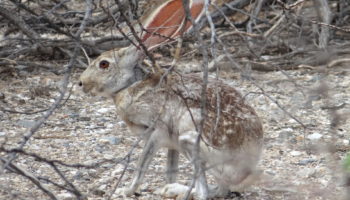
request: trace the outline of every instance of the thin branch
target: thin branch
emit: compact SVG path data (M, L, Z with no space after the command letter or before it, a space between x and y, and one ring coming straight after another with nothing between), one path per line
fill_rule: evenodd
M208 52L202 37L200 34L198 25L193 19L190 11L189 4L188 0L182 0L182 1L186 16L186 20L193 24L193 30L196 37L199 43L201 52L203 57L202 61L203 81L201 87L202 87L201 92L201 104L200 102L201 114L198 128L198 135L196 139L195 146L193 153L193 161L195 168L191 186L186 194L185 199L189 199L191 191L196 181L198 176L204 175L204 170L202 166L202 162L199 156L200 154L200 142L204 127L204 123L206 119L207 111L207 95L208 75L208 67L209 63ZM209 1L205 0L204 9L207 16L209 12L208 10ZM208 192L208 187L205 181L205 187ZM211 20L211 18L208 19Z
M51 165L55 171L60 177L72 190L70 190L77 198L77 199L81 200L79 199L85 199L85 196L76 188L72 182L67 179L63 173L59 170L57 166L54 163Z
M59 160L54 160L48 159L39 155L34 153L30 153L21 149L7 149L2 146L0 146L0 152L11 153L15 153L35 158L36 161L41 162L47 163L49 165L58 164L66 167L75 168L84 168L91 169L96 168L102 165L103 164L112 162L115 163L115 161L107 160L102 160L102 161L91 164L85 165L87 164L82 164L78 163L74 164L69 164Z
M138 44L137 46L141 47L141 48L145 54L151 61L153 65L153 66L157 66L155 61L153 57L147 49L145 45L143 43L141 39L138 35L135 29L130 21L125 14L125 13L122 8L123 8L121 3L120 0L115 0L115 1L119 7L119 11L121 15L122 19L123 18L127 25L133 35L133 36L136 40ZM123 35L125 35L124 33Z
M51 191L38 180L35 176L24 169L16 165L8 160L7 160L4 158L0 157L0 159L3 163L6 169L8 169L19 174L28 179L33 183L42 191L50 197L51 199L56 200L58 199Z
M24 34L26 34L29 38L33 39L37 39L38 38L38 34L27 25L20 15L15 15L5 8L6 7L0 6L0 15L1 15L6 18L12 23L18 27L18 28L22 30Z
M64 77L62 86L60 90L60 94L52 105L48 110L34 125L24 136L21 143L19 145L18 149L22 150L30 139L39 129L43 124L53 113L59 106L63 100L66 93L68 89L68 85L73 67L76 61L78 54L78 50L80 50L80 44L76 43L71 59L67 66L66 73ZM75 38L79 38L81 33L85 29L87 22L91 15L91 7L92 3L91 0L86 0L86 8L84 20L81 24L78 30L74 36ZM75 192L73 193L80 199L81 194L75 187L72 183L70 183L58 169L53 163L52 165L59 175L60 175L62 179L66 181ZM5 165L4 163L3 168L7 168L13 165L12 161L17 158L16 152L12 152L7 160L5 160ZM30 177L33 183L38 184L37 182ZM19 171L20 174L24 172ZM50 193L47 195L51 196ZM55 196L51 197L52 199ZM41 190L45 190L45 188Z

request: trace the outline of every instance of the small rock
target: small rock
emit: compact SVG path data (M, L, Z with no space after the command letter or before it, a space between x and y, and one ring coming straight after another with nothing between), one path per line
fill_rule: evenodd
M322 136L326 139L331 139L333 137L329 135L324 135L326 136Z
M107 187L105 184L102 185L97 188L93 188L92 191L93 194L99 196L103 196L105 193L105 191Z
M88 175L93 178L98 178L99 177L98 172L98 171L94 169L90 169L92 170L88 171Z
M298 164L299 165L306 165L310 163L316 162L318 160L314 159L310 158L312 159L304 159L299 161Z
M282 129L279 133L278 135L278 139L281 143L282 142L289 140L292 136L293 137L292 131L294 131L290 128L284 128L286 129Z
M110 123L105 126L110 129L114 128L114 124Z
M294 156L298 156L302 154L302 152L298 151L292 151L291 150L290 155Z
M115 157L114 156L109 154L105 154L104 156L103 154L103 158L107 160L111 160Z
M264 172L269 175L275 176L276 174L274 171L266 170Z
M318 140L324 136L318 133L314 133L312 134L307 136L308 139L311 140Z
M344 139L343 141L342 141L344 145L349 145L349 140ZM1 137L1 133L0 131L0 135Z
M5 94L1 92L0 93L0 100L4 100L5 98Z
M0 137L3 136L7 135L6 134L5 132L0 132Z
M328 181L324 179L322 179L319 181L323 186L327 186L328 185Z
M105 144L109 144L109 140L104 138L100 138L102 139L99 139L99 143Z
M32 128L36 123L36 121L32 120L19 120L17 123L17 125L21 126L25 128Z
M81 117L80 116L79 121L91 121L91 118L89 117Z
M49 97L50 95L50 88L47 86L35 86L30 88L30 95L32 99L35 99L37 97Z
M301 177L305 178L309 178L309 177L313 176L313 174L317 171L314 169L305 168L307 169L303 169L297 172L297 174Z
M291 128L285 128L281 129L281 132L292 133L294 130Z
M119 175L120 175L125 169L126 171L125 166L119 166L114 170L112 171L111 176L114 177L118 176Z
M295 137L296 141L301 142L299 141L304 141L304 136L300 135Z
M29 72L33 71L33 68L26 65L16 65L15 68L20 71L25 71Z
M83 178L84 174L83 172L79 171L77 171L73 177L73 179L77 180L81 180Z
M161 188L156 190L155 193L156 194L160 195L166 198L177 198L175 197L185 195L189 188L190 187L176 183L171 183L173 184L168 184Z
M120 139L114 136L109 136L111 137L104 137L99 140L99 142L103 144L107 144L116 145L120 143Z
M77 113L72 113L74 114L69 114L70 119L71 118L75 118L73 119L79 118L79 114Z
M69 148L71 146L71 142L65 142L62 144L65 148Z
M73 194L69 193L61 193L59 194L58 195L58 199L63 200L71 200L75 199L75 196Z
M123 127L123 128L127 127L126 123L124 121L121 121L117 122L118 126Z
M154 190L150 189L150 185L149 182L145 182L139 186L139 191L142 192L148 192L152 191L153 193L153 191Z
M105 145L98 145L95 147L95 151L100 152L98 153L103 153L105 151L105 147L104 149Z
M97 112L103 114L108 112L111 110L108 108L101 108L97 110Z

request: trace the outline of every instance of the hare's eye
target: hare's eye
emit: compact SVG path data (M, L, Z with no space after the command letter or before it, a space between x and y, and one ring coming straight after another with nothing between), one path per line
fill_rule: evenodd
M109 67L109 62L105 60L101 60L103 61L100 61L99 66L99 68L106 69Z

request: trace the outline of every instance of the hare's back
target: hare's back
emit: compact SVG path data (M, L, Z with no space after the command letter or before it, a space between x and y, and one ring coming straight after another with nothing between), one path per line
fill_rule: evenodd
M228 149L239 148L246 143L249 142L260 144L263 136L263 131L261 121L252 107L248 105L240 93L235 89L222 81L214 79L209 79L206 92L207 96L206 104L207 114L204 124L203 135L203 140L209 145L215 148L222 149ZM202 86L203 82L201 77L197 75L192 74L188 75L177 75L173 77L172 89L174 92L189 108L198 110L201 106L202 99L201 94Z

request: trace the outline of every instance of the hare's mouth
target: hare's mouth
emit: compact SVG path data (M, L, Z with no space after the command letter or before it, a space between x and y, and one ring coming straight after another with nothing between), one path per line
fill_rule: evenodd
M84 85L82 88L83 92L88 94L91 93L92 93L92 89L94 89L92 87L88 87Z
M84 84L81 82L80 81L79 86L81 86L83 92L87 94L89 94L93 96L96 96L98 93L96 89L97 88L92 85Z
M92 87L84 87L83 85L82 89L84 93L92 96L99 96L106 97L110 97L111 95L102 88Z

